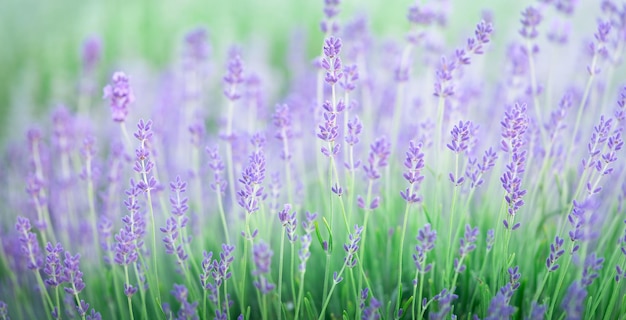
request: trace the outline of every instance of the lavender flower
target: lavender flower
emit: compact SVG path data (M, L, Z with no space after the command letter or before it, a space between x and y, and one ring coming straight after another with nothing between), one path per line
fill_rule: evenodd
M452 138L451 143L447 144L448 149L457 154L467 151L469 139L470 130L469 130L472 123L469 121L459 121L459 123L452 128L451 133Z
M580 241L584 239L583 228L587 220L585 214L587 207L587 203L580 203L575 200L573 202L573 208L572 212L568 216L568 220L572 226L572 230L568 232L570 239L573 243L573 245L570 253L574 253L578 251L580 247Z
M522 25L522 29L519 32L524 38L529 39L535 39L538 35L537 27L540 23L542 19L540 12L536 9L532 7L527 7L522 13L522 17L521 21Z
M584 308L584 301L586 297L587 293L584 286L581 285L578 281L574 281L570 286L567 291L562 301L561 306L564 310L566 314L565 320L575 320L582 319Z
M253 246L253 258L256 268L252 273L252 275L257 277L257 280L254 281L254 286L258 289L261 294L267 294L274 289L275 285L271 283L267 280L266 275L270 272L271 262L271 257L273 256L273 252L270 248L265 242L261 241Z
M185 67L189 69L196 67L203 62L207 60L211 52L211 48L208 41L208 33L206 29L202 27L197 27L186 34L184 38L184 50L183 55L185 59Z
M185 251L184 244L189 242L189 239L180 238L180 243L177 244L180 234L186 226L188 222L188 218L184 215L188 208L188 198L183 196L186 191L187 183L181 180L181 179L178 175L175 181L170 183L170 188L172 195L170 198L170 203L172 206L172 216L166 220L166 226L160 228L160 231L165 234L163 240L167 254L175 254L177 258L177 263L180 268L184 269L184 263L187 259L188 255Z
M590 253L585 260L581 283L585 288L591 285L594 279L598 278L599 274L599 270L601 270L604 259L603 257L598 258L595 253Z
M223 195L227 187L227 183L221 174L225 171L225 166L219 155L217 147L211 148L207 147L206 149L209 159L209 167L213 172L213 180L210 185L211 189L219 193L219 195Z
M380 178L380 170L388 165L388 159L390 155L391 149L391 145L384 136L376 140L375 142L370 145L370 150L367 162L367 164L363 166L366 175L369 180L376 180Z
M444 288L442 291L433 297L433 301L438 301L439 307L439 311L430 313L429 318L431 320L441 320L446 319L447 314L451 311L452 305L452 301L457 299L458 296Z
M624 231L622 235L618 240L618 245L620 246L620 250L622 254L626 257L626 229L624 229ZM626 278L626 269L622 267L619 266L621 265L616 265L616 272L615 281L618 282L622 279ZM624 220L624 224L626 224L626 220Z
M216 290L215 291L215 286L209 281L214 264L213 259L213 252L203 251L203 259L201 263L202 271L200 275L200 281L201 287L205 290L211 290L212 294L210 298L213 303L212 295L213 297ZM215 301L217 297L215 294Z
M346 252L346 256L344 260L346 267L353 268L357 264L356 258L356 254L359 248L359 242L361 239L361 234L363 231L363 226L354 225L354 233L349 235L349 242L343 245Z
M497 155L495 151L491 148L485 151L480 163L478 163L478 158L468 158L468 165L466 170L465 175L470 181L470 188L476 188L483 184L484 180L482 178L485 174L495 166L495 162L497 159Z
M453 57L449 59L442 56L437 66L435 74L434 96L445 98L454 95L454 87L452 83L453 77L452 75L455 70L459 69L464 65L470 64L470 57L466 54L470 53L476 55L480 55L484 53L483 46L490 42L490 36L493 31L491 23L481 21L477 26L475 30L475 37L468 37L465 48L456 50Z
M65 253L63 278L71 287L64 288L65 292L71 295L78 295L85 287L82 277L83 277L83 273L79 269L80 253L73 256L67 251ZM86 313L88 309L83 309L84 313Z
M213 276L215 282L218 287L225 281L229 279L233 275L229 270L231 265L234 260L233 253L235 249L235 246L224 244L222 244L222 250L220 253L220 258L219 262L214 262L215 266Z
M295 234L297 223L296 212L289 213L291 210L291 204L285 204L283 209L278 214L279 219L281 223L284 228L288 238L293 244L297 239L297 235Z
M31 227L30 221L26 218L18 216L16 225L15 227L19 234L19 239L21 252L28 259L27 267L32 270L38 270L42 267L43 261L38 241L36 235L30 231Z
M515 312L515 308L509 305L510 300L513 293L508 282L496 295L491 301L489 307L487 311L487 317L484 319L487 320L511 319L511 318Z
M324 6L323 10L325 18L320 25L321 31L325 34L331 34L339 32L339 27L338 23L333 19L340 13L338 8L340 1L338 0L324 0Z
M177 314L177 319L192 319L194 320L199 319L196 310L199 302L188 303L188 292L187 288L183 285L174 284L174 289L170 292L176 299L180 304L181 306Z
M359 136L362 130L362 124L356 115L352 120L348 121L347 128L347 133L345 137L345 141L350 147L354 147L360 141ZM346 163L345 165L348 170L354 170L360 166L360 161L356 161L355 163L350 164Z
M370 301L368 306L364 308L368 293L367 288L366 288L362 291L361 295L362 301L362 307L361 307L363 311L361 319L364 320L375 320L380 319L380 315L378 311L379 309L382 305L378 300L373 297L371 297ZM365 298L362 297L365 296Z
M343 75L342 79L340 83L341 87L347 92L349 92L353 91L356 87L355 83L359 78L358 70L357 65L348 65L343 68Z
M242 176L239 180L242 188L237 192L238 200L238 204L245 209L247 213L252 213L259 210L258 199L262 197L264 188L261 185L265 177L265 157L262 148L262 144L259 144L254 152L249 157L249 165L242 171Z
M426 264L426 260L428 252L432 251L434 247L437 236L436 230L432 230L430 224L426 224L423 228L419 229L417 239L419 243L415 247L416 253L412 255L417 270L422 273L428 273L432 268L432 263Z
M543 320L545 316L545 313L547 309L547 305L539 305L535 302L533 301L531 305L531 310L530 315L525 318L525 320Z
M140 180L137 184L137 188L144 193L149 193L159 187L155 178L151 173L155 165L151 158L151 153L148 147L149 142L153 135L151 127L153 122L149 119L146 123L142 118L137 125L137 130L134 134L135 138L140 141L140 145L136 150L136 156L133 170L141 176Z
M128 106L134 102L135 98L132 88L130 85L130 79L124 72L115 72L112 77L111 83L103 88L103 99L110 99L110 106L112 110L112 119L116 122L124 122L128 114Z
M101 58L102 48L102 43L100 38L95 36L89 36L83 43L82 50L82 54L83 72L86 74L91 74L94 70L99 62Z
M403 164L406 170L402 177L411 185L403 191L400 192L402 198L408 203L413 203L420 202L422 198L416 194L424 177L421 173L425 166L424 155L421 151L423 144L421 143L415 144L412 140L409 146L409 150L407 151L405 160Z
M7 304L3 301L0 301L0 320L10 320L10 318L8 314L8 308Z
M458 125L455 125L451 131L452 139L451 143L447 144L447 148L454 152L458 159L459 154L467 151L470 137L470 128L473 124L469 121L463 122L459 121ZM457 177L455 173L450 173L449 177L452 183L456 186L461 186L466 179L462 176Z
M509 162L506 166L507 169L500 179L502 185L506 192L505 199L508 205L509 218L514 220L514 217L524 203L522 197L526 194L526 190L521 188L522 176L525 170L527 150L523 150L525 143L525 134L529 125L529 121L526 112L526 104L516 103L510 111L505 112L505 116L503 121L501 121L502 129L501 149L510 155ZM520 225L519 223L509 226L509 220L504 220L503 223L506 229L516 230Z
M231 50L227 67L227 73L223 78L225 86L224 94L230 101L235 101L241 98L241 94L237 90L239 85L240 85L245 81L244 76L244 69L242 61L240 56L237 52L237 50Z
M324 119L324 124L318 126L319 132L317 135L318 138L329 143L329 147L323 146L321 151L325 156L330 157L334 157L339 151L339 144L334 145L334 143L338 137L337 113L331 112L327 112L329 111L323 113ZM325 102L326 108L332 109L330 106L329 108L330 102Z
M470 225L466 223L464 237L459 240L460 244L459 252L461 259L455 257L454 264L455 272L459 273L463 272L466 268L462 263L462 260L471 252L476 249L475 243L477 239L479 232L478 226L472 229Z
M306 269L306 264L310 256L310 246L312 239L311 235L315 230L314 220L315 220L318 214L314 213L306 212L305 216L305 220L301 223L304 230L305 234L300 237L301 243L301 247L298 253L300 263L298 268L301 273L304 273Z
M63 274L64 272L64 268L61 262L60 256L63 251L63 248L59 242L54 247L49 241L45 247L47 253L43 270L48 277L44 282L51 287L56 287L64 282Z
M281 154L281 158L287 161L291 159L291 155L289 151L288 145L288 141L293 137L292 126L292 121L289 109L289 107L285 104L281 105L277 105L275 114L273 116L273 122L277 129L275 137L283 142L283 149Z
M560 265L556 263L560 257L565 253L564 249L562 248L564 243L564 239L556 236L554 242L550 246L550 252L549 256L546 260L546 266L549 272L557 271Z
M495 242L495 233L494 229L490 229L487 231L486 244L486 251L489 252L491 251Z
M335 85L343 76L341 59L339 58L339 54L341 50L342 44L341 39L337 38L331 36L325 40L323 50L324 56L322 59L321 64L322 68L326 71L325 80L329 85Z

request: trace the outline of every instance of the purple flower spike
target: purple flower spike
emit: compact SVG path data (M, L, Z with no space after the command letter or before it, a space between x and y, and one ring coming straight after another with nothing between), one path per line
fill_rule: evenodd
M380 178L380 170L388 165L388 160L391 150L391 144L383 137L378 139L370 145L370 150L367 163L363 168L366 174L367 178L371 180L375 180Z
M64 287L65 292L71 295L76 295L82 291L85 287L82 277L83 277L83 273L79 269L80 253L73 256L68 252L66 250L65 254L64 267L64 280L72 287ZM88 310L84 310L85 314Z
M93 72L100 60L102 51L102 42L100 38L95 36L91 36L86 39L83 43L82 50L82 56L83 70L85 74L90 74Z
M341 50L342 44L341 39L337 38L331 36L325 40L324 46L323 48L324 56L322 59L321 64L322 68L326 71L325 80L329 85L334 85L343 78L343 69L341 60L338 56Z
M354 225L354 233L349 235L349 242L343 245L346 252L346 257L344 260L346 266L353 269L357 262L355 258L357 252L359 248L359 242L361 239L361 234L363 230L363 226Z
M349 121L347 126L348 132L346 136L345 140L348 145L353 146L357 144L360 140L359 139L359 134L361 133L362 129L362 124L357 116L356 116L351 120ZM355 167L357 166L356 164Z
M451 311L452 305L453 300L457 300L458 296L444 288L444 289L433 298L434 301L438 301L439 307L439 312L432 312L429 316L429 320L442 320L447 319L447 314Z
M252 275L257 277L258 279L254 281L254 286L263 294L267 294L273 290L275 286L267 280L265 275L270 272L271 263L271 259L273 255L273 252L270 248L265 242L261 241L253 246L253 258L256 268L252 273Z
M293 243L297 240L297 236L295 233L297 224L296 213L295 211L291 213L288 211L291 211L291 204L285 204L283 209L278 214L279 219L287 234L289 241Z
M564 239L556 236L554 242L550 246L550 252L549 256L546 260L546 266L549 272L557 271L560 265L556 263L560 257L564 254L565 250L562 248L564 243Z
M103 88L103 99L110 99L110 104L112 111L112 119L116 122L124 122L128 114L128 107L135 99L133 91L130 85L130 79L124 72L115 72L112 77L111 83Z
M417 144L411 141L403 164L406 170L402 177L411 185L405 190L400 192L403 199L409 203L421 202L421 197L417 195L420 185L424 178L424 177L421 173L425 166L424 155L421 151L423 146L422 142Z
M20 248L23 254L28 260L27 267L32 270L37 270L41 268L43 264L43 260L37 238L35 234L31 232L31 225L29 219L18 216L16 225L15 227L19 234Z
M468 223L465 227L464 237L460 239L460 247L459 252L462 257L468 254L476 248L475 242L476 242L479 232L478 226L472 229Z
M533 301L531 305L531 308L530 315L525 318L525 320L543 320L545 316L545 312L547 311L547 306L545 305L539 305L535 302Z
M49 287L56 287L60 285L63 281L63 275L64 271L60 256L63 251L63 249L60 243L57 243L54 247L49 241L45 248L47 253L46 258L45 265L43 269L44 273L49 277L44 281Z
M181 305L177 315L177 319L191 319L195 320L199 319L198 315L196 310L199 302L188 303L188 296L189 294L187 288L183 285L174 284L174 288L171 293Z
M211 52L211 48L209 44L208 37L208 33L206 29L202 27L198 27L190 31L185 35L184 42L184 48L185 68L192 68L207 60Z
M223 78L225 85L224 94L230 101L235 101L241 98L241 94L237 90L239 85L240 85L245 81L244 76L244 70L243 63L239 54L236 49L231 50L227 67L227 73Z
M586 287L590 286L592 284L593 280L599 277L599 270L601 270L604 259L603 257L598 258L595 253L590 253L585 260L583 272L581 282L582 285Z
M473 124L469 121L464 122L459 120L459 123L454 126L451 132L452 140L450 144L447 144L447 147L456 154L467 151L469 139L470 131L470 126Z
M509 162L506 166L506 170L500 179L502 185L506 192L505 199L508 205L508 212L513 218L524 203L523 198L527 191L521 188L522 176L525 171L527 150L523 150L526 143L526 137L525 135L529 125L529 120L526 113L526 104L516 103L510 111L505 112L505 116L503 121L501 121L502 131L501 149L510 154ZM504 223L506 228L512 227L512 229L518 229L519 223L509 227L508 221Z
M434 247L437 236L436 230L432 230L430 224L426 224L423 228L418 231L417 239L419 243L415 248L416 252L413 256L413 259L417 270L422 273L428 273L432 268L432 263L426 264L427 255Z
M584 301L586 297L587 293L585 287L581 285L578 281L574 281L570 286L567 291L562 301L561 307L565 310L566 315L565 319L570 320L583 319Z
M540 23L542 19L540 12L536 9L532 7L527 7L522 13L522 17L521 21L522 25L522 29L519 32L523 37L529 39L535 39L538 35L537 27Z
M5 320L10 320L9 316L8 315L8 308L7 304L3 301L0 301L0 319Z

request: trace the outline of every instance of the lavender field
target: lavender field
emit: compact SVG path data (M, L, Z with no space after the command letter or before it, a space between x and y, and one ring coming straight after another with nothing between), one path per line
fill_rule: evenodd
M188 24L178 40L161 44L175 54L152 53L144 58L140 43L129 41L124 50L138 48L133 58L107 50L108 43L119 45L110 34L87 36L77 50L75 71L52 76L34 67L12 85L0 85L0 101L5 101L0 161L0 319L575 319L626 319L626 166L623 137L626 126L626 69L623 64L626 41L626 1L556 0L522 1L508 7L499 2L425 1L389 6L383 13L347 0L318 0L302 5L310 19L292 19L292 28L273 28L271 41L263 30L241 42L226 28L215 31L203 24ZM284 24L293 5L267 16ZM48 76L55 80L35 94L28 90ZM377 26L389 24L384 34Z

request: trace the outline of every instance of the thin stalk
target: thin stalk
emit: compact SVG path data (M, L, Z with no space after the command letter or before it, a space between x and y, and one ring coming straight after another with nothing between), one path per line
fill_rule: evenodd
M139 276L139 269L137 264L135 262L134 267L135 273L135 277L137 282L137 286L139 290L142 308L142 310L144 317L148 317L148 314L146 302L146 295L144 287L141 282L141 280ZM127 278L127 283L129 283Z
M398 280L397 284L398 290L398 295L396 303L396 308L394 309L399 311L402 292L402 275L403 259L403 255L404 251L403 250L406 233L407 224L408 220L408 216L410 209L410 203L408 201L405 209L402 229L400 241L400 249L398 255L399 266L398 267Z
M300 272L300 285L297 299L295 312L294 319L294 320L298 320L299 318L299 314L302 301L303 297L305 284L304 283L305 271L301 271L303 272Z
M547 315L547 319L551 319L554 311L554 308L559 296L560 290L563 284L563 282L567 274L572 258L571 260L571 255L568 255L565 264L561 270L561 274L559 278L556 286L553 293L553 299L551 299L550 307L548 312ZM571 249L574 247L575 243L573 241L570 249L569 252L571 252Z
M218 183L216 186L216 195L218 207L219 212L226 241L227 244L230 245L230 238L227 224L225 214L225 212L222 200L221 187Z
M325 299L324 303L323 303L321 311L318 320L321 320L325 318L324 314L332 296L332 294L335 288L338 283L333 280L333 284L330 289L330 291ZM338 278L341 277L345 269L346 266L345 262L342 267L337 276Z
M295 268L295 246L294 242L291 242L291 265L290 267L291 283L292 298L295 302L296 297L295 282L294 276Z
M324 280L323 297L322 301L326 301L328 293L328 284L330 277L330 255L327 251L326 255L326 259Z
M127 295L127 299L129 312L131 320L134 320L133 310L131 300L131 296L129 295ZM128 269L127 265L124 265L125 277L126 283L130 283L129 280ZM145 302L144 305L145 307Z
M278 320L282 319L281 304L282 306L282 284L283 280L284 250L284 244L285 232L282 232L281 234L280 247L279 262L279 266L278 291L278 299L277 308L278 316Z
M365 240L367 233L367 228L369 217L371 210L367 208L365 210L365 217L362 234L361 239L362 237L361 243L366 243ZM365 206L369 206L371 199L373 184L373 180L369 180L367 191L366 201ZM363 271L360 277L359 276L358 289L359 293L363 289L362 284L364 277L364 273ZM359 264L362 265L364 250L361 250L357 256Z
M40 294L43 306L47 315L50 315L50 308L52 308L53 304L53 303L46 289L45 285L39 272L39 268L35 270L36 278L37 282L40 289Z
M89 205L89 209L92 225L92 232L95 250L96 250L96 256L99 257L100 255L99 235L97 230L97 218L95 206L94 193L94 189L92 177L91 166L91 156L87 156L86 165L87 191L87 196Z

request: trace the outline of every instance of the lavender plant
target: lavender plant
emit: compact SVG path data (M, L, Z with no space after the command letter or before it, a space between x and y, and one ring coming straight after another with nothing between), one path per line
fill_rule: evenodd
M499 12L485 13L464 27L476 26L472 34L450 34L457 8L449 1L408 4L408 13L389 12L407 23L407 29L384 40L370 30L368 16L352 17L339 0L325 0L319 17L322 35L311 40L318 58L293 43L286 66L267 64L264 45L249 41L227 50L212 48L208 29L197 26L182 38L182 53L164 68L135 68L130 64L115 72L103 57L104 37L91 37L84 43L77 96L21 130L22 138L11 137L1 153L0 183L5 186L0 214L0 319L605 319L626 318L626 167L624 145L626 85L621 61L626 43L626 4L608 0L598 3L556 0L524 1L520 18L508 31ZM101 82L100 73L111 75L109 83ZM96 92L95 87L103 88L103 100ZM127 125L137 126L131 137Z

